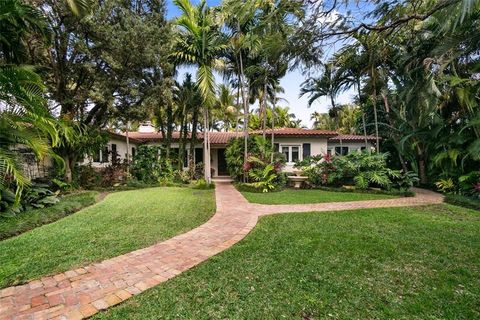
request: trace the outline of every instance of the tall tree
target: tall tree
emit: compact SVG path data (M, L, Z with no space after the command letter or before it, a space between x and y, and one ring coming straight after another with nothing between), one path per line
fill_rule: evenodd
M193 6L189 0L175 0L174 2L182 12L181 16L177 18L176 24L179 28L178 39L173 56L181 63L193 65L197 65L196 82L202 101L204 121L204 173L205 179L209 184L211 180L210 157L209 120L209 112L215 101L215 86L214 70L221 70L223 65L222 60L219 59L226 47L224 40L221 36L220 31L220 26L215 22L213 12L207 6L205 0L202 0L197 6Z

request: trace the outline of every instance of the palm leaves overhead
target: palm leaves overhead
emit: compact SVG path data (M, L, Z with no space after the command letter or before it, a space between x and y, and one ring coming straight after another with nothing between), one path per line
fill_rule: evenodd
M224 40L221 36L219 31L219 27L214 21L213 13L206 5L204 0L198 6L194 6L187 0L175 0L174 3L179 7L182 12L181 16L177 18L176 23L179 27L180 31L173 56L178 62L197 66L196 82L204 103L210 106L214 103L215 91L215 85L214 70L219 71L223 69L223 63L220 58L222 53L226 47Z
M35 34L35 35L44 36L48 33L44 19L40 12L31 6L24 4L18 0L2 0L0 3L0 59L7 63L21 63L25 61L27 57L26 41L28 36Z
M71 10L74 14L79 16L83 16L87 15L91 13L95 2L94 0L66 0L67 3Z

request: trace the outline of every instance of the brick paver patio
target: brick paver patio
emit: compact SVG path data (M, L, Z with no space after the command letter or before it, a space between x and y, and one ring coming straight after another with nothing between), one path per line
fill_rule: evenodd
M381 200L295 205L268 205L250 204L229 182L217 182L216 197L217 212L208 222L186 233L143 249L87 266L52 276L44 277L19 286L11 287L0 290L0 320L13 319L80 319L89 317L101 310L106 309L173 277L233 245L245 237L256 224L259 216L273 213L319 211L335 211L365 208L412 206L440 203L444 200L442 196L426 190L416 190L417 197Z

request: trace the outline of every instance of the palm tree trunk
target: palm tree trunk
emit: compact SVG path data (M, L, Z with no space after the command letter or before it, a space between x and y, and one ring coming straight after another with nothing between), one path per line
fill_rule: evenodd
M266 94L267 88L266 80L265 78L264 88L262 98L263 102L262 100L263 108L262 108L263 126L263 137L265 140L266 136L267 116L267 100L266 102L267 96L267 92Z
M376 82L375 84L376 79L374 76L373 65L371 68L371 78L373 82L373 98L374 118L375 126L376 146L376 152L379 153L379 139L378 124L377 107L376 102L377 104L377 95Z
M210 149L209 132L209 128L208 109L204 107L204 161L204 177L207 183L211 183L211 177L210 158Z
M240 49L239 53L240 77L241 75L240 83L242 95L242 99L244 111L244 129L243 127L244 133L244 164L247 163L248 155L248 140L249 132L248 134L249 116L249 107L245 91L244 84L244 79L243 60L241 50ZM244 182L246 182L246 173L244 173Z
M236 123L235 132L238 133L240 124L240 108L239 110L240 102L240 75L237 75L238 77L237 95L236 108Z
M274 95L272 105L272 119L271 144L272 149L271 158L271 163L273 163L275 149L274 151L275 144L274 141L274 137L275 119L275 103L276 95L277 94L273 93Z
M362 118L363 130L365 143L365 147L368 151L368 153L370 153L370 149L368 145L367 133L366 128L365 114L362 110Z
M130 148L129 131L129 127L130 123L131 122L127 121L126 130L126 148L127 146L126 155L126 167L127 177L129 176L130 158Z

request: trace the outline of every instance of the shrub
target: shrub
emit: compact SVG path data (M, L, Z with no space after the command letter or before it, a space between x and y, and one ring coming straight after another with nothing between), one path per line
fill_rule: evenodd
M444 201L447 203L455 205L480 211L480 201L477 197L477 199L470 197L465 196L456 194L446 194L445 197Z
M59 192L54 192L50 190L52 188L47 184L33 182L23 193L21 200L19 204L15 204L15 195L9 188L0 189L0 212L3 217L13 216L23 211L33 208L43 208L51 206L55 204L59 201L58 196Z
M203 178L196 180L192 187L192 188L197 189L205 190L210 189L214 189L215 187L215 186L213 182L209 183Z
M159 146L151 146L143 145L138 147L137 153L134 161L131 167L132 174L136 179L147 183L173 181L174 175L174 171L169 159L162 157L163 148Z
M375 187L381 188L387 190L394 188L400 190L407 190L412 186L415 180L414 174L410 173L402 173L397 170L393 170L387 167L388 153L378 153L370 154L366 152L356 152L343 156L337 156L333 157L329 155L311 157L305 161L299 162L296 167L301 167L308 179L309 184L315 187L324 186L340 186L346 184L353 184L360 189L365 189Z
M251 177L249 173L250 169L256 164L251 161L247 160L247 163L244 163L244 138L236 138L229 141L227 145L225 153L226 157L227 167L231 176L237 181L249 180ZM265 163L270 163L273 154L273 161L272 163L276 171L279 172L284 164L285 160L283 155L272 150L271 143L261 136L250 136L247 141L248 145L248 159L253 159L252 157L260 159Z

